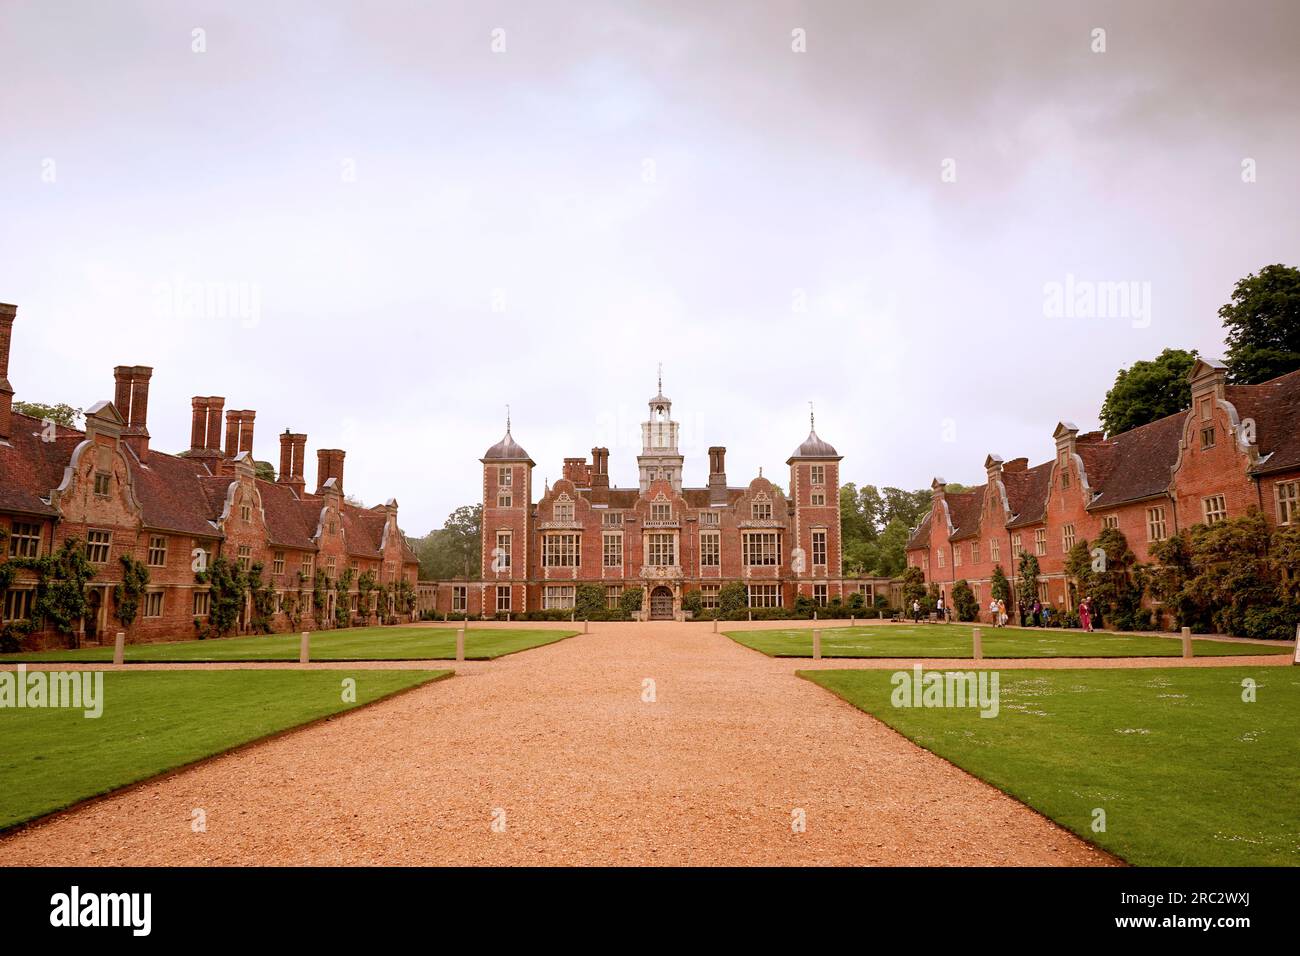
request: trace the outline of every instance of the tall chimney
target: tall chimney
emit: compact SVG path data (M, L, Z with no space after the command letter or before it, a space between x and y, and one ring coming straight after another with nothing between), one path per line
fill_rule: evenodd
M225 398L218 396L207 397L208 415L205 447L211 453L221 454L221 422Z
M726 449L722 446L713 446L708 449L710 468L708 484L711 503L727 503L727 482L725 470L725 457Z
M244 410L241 414L240 420L239 443L239 452L252 454L253 446L254 423L256 414L255 410Z
M293 436L287 427L280 437L280 463L277 481L281 483L286 483L290 480L292 472L293 446Z
M116 366L114 370L115 383L114 402L118 412L129 423L131 414L132 380L133 366Z
M12 435L12 399L14 391L8 379L12 327L16 314L16 306L11 304L0 304L0 441L7 441Z
M129 375L130 393L129 412L121 408L118 409L128 420L128 426L124 433L127 442L142 462L148 458L150 436L147 427L148 401L149 387L153 369L146 366L135 366L128 369Z
M294 440L293 450L292 475L294 489L300 498L305 491L305 448L307 436L301 432L291 436Z
M226 421L225 456L230 459L237 456L240 450L239 445L242 412L237 410L226 410Z
M602 447L596 447L591 450L592 458L592 471L590 479L592 488L608 488L609 484L608 467L608 461L609 449Z
M339 449L319 449L318 454L318 483L317 494L324 494L326 482L331 479L335 479L335 489L342 495L343 489L343 467L345 452Z
M195 454L206 449L207 445L206 440L208 410L207 405L208 400L204 397L194 396L192 400L192 414L191 453Z

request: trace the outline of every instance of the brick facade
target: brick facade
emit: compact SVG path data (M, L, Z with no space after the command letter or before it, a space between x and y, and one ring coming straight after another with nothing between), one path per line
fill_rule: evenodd
M709 607L723 583L745 582L752 606L791 606L798 594L823 603L843 597L859 583L842 581L839 509L839 454L813 431L789 458L788 495L761 474L742 487L727 484L724 447L709 449L709 482L702 488L683 487L677 424L662 389L649 403L649 417L643 425L637 487L619 488L610 485L608 448L592 448L591 457L566 457L561 478L545 488L534 503L532 473L535 464L509 432L481 458L483 482L482 563L480 581L423 583L422 606L439 612L458 611L490 615L572 607L577 584L604 585L608 606L614 606L624 588L642 587L646 616L682 617L682 595L699 589Z
M276 592L276 610L269 622L274 631L317 628L310 612L295 625L288 610L311 601L313 571L323 568L332 580L327 593L327 623L333 622L334 583L348 569L355 571L348 599L357 619L378 620L359 605L356 578L369 570L379 582L392 586L403 579L414 589L419 565L397 524L397 502L366 509L345 501L343 489L344 451L333 449L320 451L320 482L315 494L307 494L302 471L306 435L287 432L281 436L281 470L275 482L256 477L253 449L255 411L225 410L225 448L220 439L225 398L212 396L192 398L191 448L176 456L150 448L147 424L150 367L118 366L113 401L101 401L87 411L84 431L53 425L13 411L7 364L15 306L0 307L0 455L0 558L48 556L73 537L83 542L96 571L87 588L90 611L77 628L81 641L109 640L122 626L115 620L113 590L123 577L122 555L129 555L148 566L149 582L140 612L127 634L129 642L192 638L206 619L206 586L196 579L196 562L223 556L246 567L261 563L264 579ZM23 568L4 596L5 625L25 619L35 577ZM46 632L29 635L24 643L36 647L64 642L67 637ZM249 628L253 609L244 607L239 630Z
M1300 487L1300 370L1253 387L1228 385L1223 363L1201 359L1191 372L1192 408L1109 438L1097 433L1080 434L1074 425L1063 421L1054 430L1055 457L1031 469L1024 458L1005 463L995 454L985 459L986 484L954 495L942 479L934 479L931 508L907 544L908 565L921 568L928 583L935 582L950 606L952 584L966 578L981 606L981 620L987 620L993 568L999 564L1014 586L1020 548L1037 555L1040 566L1039 597L1060 612L1075 607L1080 596L1065 573L1066 556L1073 541L1093 541L1108 524L1122 531L1139 562L1149 561L1151 543L1196 523L1238 517L1257 506L1273 524L1300 521L1294 504Z

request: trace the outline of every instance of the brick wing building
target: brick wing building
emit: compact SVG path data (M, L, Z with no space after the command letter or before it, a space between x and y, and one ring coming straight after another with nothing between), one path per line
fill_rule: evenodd
M326 574L324 621L333 623L338 600L348 600L350 615L375 620L360 604L358 580L367 571L388 587L392 612L399 580L414 588L419 565L398 526L396 500L367 510L344 500L344 451L319 450L317 488L309 494L303 471L306 435L286 432L280 436L280 472L275 482L257 477L253 454L255 411L225 410L223 397L194 397L190 448L179 456L152 449L147 424L151 367L117 366L113 401L99 402L86 411L84 432L15 413L8 375L14 305L0 305L0 532L0 562L55 554L68 539L79 539L95 572L87 587L88 612L75 628L81 639L98 642L121 628L114 616L114 587L123 581L123 555L145 564L150 578L128 638L133 641L191 638L209 617L209 587L197 578L194 568L221 555L247 569L260 563L263 580L275 590L275 611L267 621L273 630L313 629L319 626L310 607L317 569ZM31 570L17 570L3 596L3 625L11 629L31 616L37 581ZM28 635L24 642L37 647L67 639L47 631ZM240 631L252 626L251 601L240 614ZM336 584L351 569L351 587L342 596ZM225 447L220 438L224 410Z
M788 459L789 483L784 492L761 474L742 487L728 484L723 446L710 447L707 485L695 488L684 487L678 425L661 387L649 403L649 418L643 423L637 487L611 486L609 449L594 447L590 457L565 458L562 475L534 501L533 460L509 432L483 455L482 580L471 582L445 582L436 586L436 610L477 614L517 614L528 610L573 608L578 584L602 585L608 608L616 607L626 587L641 587L644 593L643 612L657 620L681 616L683 594L699 589L705 607L716 606L722 584L744 582L751 607L785 607L801 594L823 604L845 595L841 561L838 452L813 431Z
M1055 457L1031 468L1026 457L1006 462L994 454L985 460L986 484L953 494L940 477L932 484L932 506L907 543L908 565L921 568L927 581L936 584L950 606L952 584L964 578L971 584L986 620L993 568L999 564L1013 584L1021 551L1035 554L1040 565L1039 599L1058 610L1073 609L1080 598L1065 572L1066 556L1077 540L1093 541L1105 527L1119 528L1139 561L1150 561L1150 545L1194 524L1241 516L1256 506L1275 524L1290 525L1300 521L1300 370L1259 385L1227 385L1224 364L1200 359L1191 371L1191 408L1108 438L1097 432L1081 434L1073 424L1062 421L1054 430Z

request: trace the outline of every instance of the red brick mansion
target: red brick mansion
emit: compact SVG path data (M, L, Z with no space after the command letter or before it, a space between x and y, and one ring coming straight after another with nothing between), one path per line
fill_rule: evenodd
M707 485L684 488L678 424L662 387L649 402L649 419L642 424L637 487L611 486L609 449L594 447L590 457L565 458L562 475L534 501L533 460L509 432L483 455L482 567L480 581L439 583L436 610L491 615L573 607L577 585L590 582L604 587L607 607L616 608L626 587L643 589L643 614L659 620L681 616L683 594L699 589L705 607L715 606L723 583L744 582L751 607L788 607L799 594L822 603L844 596L841 561L838 452L813 432L790 454L787 491L760 475L742 487L728 484L724 447L710 447Z
M257 476L253 455L254 411L225 409L223 397L193 397L191 447L178 456L151 448L147 424L151 367L117 366L113 401L101 401L86 411L84 432L20 414L13 409L14 390L9 381L10 342L16 307L0 306L0 562L48 557L76 538L95 573L86 586L87 612L72 628L84 641L111 640L114 632L127 629L130 641L193 638L209 619L211 588L194 569L223 556L246 570L260 563L263 581L275 592L266 622L274 630L309 630L346 618L350 623L401 611L397 596L405 580L413 595L419 565L397 524L397 501L367 509L344 500L344 450L320 449L315 492L307 492L304 471L306 434L280 434L280 471L274 482ZM12 632L31 618L38 580L31 568L16 569L3 593L3 625ZM149 576L130 630L117 621L115 587L124 580L124 555L144 565ZM68 640L48 630L26 635L23 643L37 645ZM362 607L358 583L367 572L381 588L367 589L368 607ZM251 598L239 614L238 630L253 626ZM225 448L220 440L224 410ZM383 593L387 607L375 604Z
M1228 385L1222 362L1199 360L1191 372L1191 408L1105 439L1100 432L1082 434L1068 421L1056 425L1054 458L1031 467L1025 457L1007 461L994 454L985 459L986 483L958 494L947 492L943 479L934 479L931 509L907 542L908 565L922 569L927 582L936 583L950 606L952 583L966 578L983 610L990 600L992 568L1000 564L1013 586L1020 552L1036 554L1040 569L1039 600L1060 610L1077 606L1078 596L1065 572L1066 555L1078 540L1094 541L1103 528L1119 528L1139 561L1149 562L1151 544L1193 524L1241 516L1254 506L1279 526L1300 522L1300 370L1257 385Z

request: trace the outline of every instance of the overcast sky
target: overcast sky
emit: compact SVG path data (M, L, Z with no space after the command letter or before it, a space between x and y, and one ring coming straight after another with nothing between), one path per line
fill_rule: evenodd
M396 496L405 530L420 535L481 494L479 456L501 437L509 403L516 437L537 461L536 484L560 476L562 458L608 444L615 484L636 484L635 453L659 361L682 431L688 484L705 483L708 445L724 444L733 485L764 472L784 484L786 458L808 432L808 401L816 402L818 432L844 455L843 480L920 488L934 477L979 482L986 453L1047 459L1058 419L1090 428L1117 369L1171 345L1221 353L1219 309L1236 279L1270 262L1299 263L1300 6L1293 2L944 3L324 2L1 2L0 13L0 300L19 305L10 374L18 398L86 406L111 395L114 364L154 365L149 425L155 447L176 452L189 444L190 395L224 394L228 407L257 409L257 457L278 463L277 430L307 432L309 482L320 446L347 449L346 489L371 504ZM1089 314L1086 283L1138 283L1119 315ZM227 292L239 315L191 294Z

